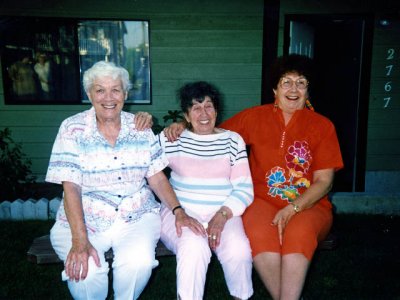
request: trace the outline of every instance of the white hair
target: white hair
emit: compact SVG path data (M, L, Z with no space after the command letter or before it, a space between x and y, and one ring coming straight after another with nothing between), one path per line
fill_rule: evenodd
M123 91L127 92L131 89L132 85L129 79L129 73L125 68L118 66L111 62L101 61L95 63L92 67L85 71L83 77L83 86L86 93L88 94L96 78L101 77L109 76L114 79L120 78L122 85Z

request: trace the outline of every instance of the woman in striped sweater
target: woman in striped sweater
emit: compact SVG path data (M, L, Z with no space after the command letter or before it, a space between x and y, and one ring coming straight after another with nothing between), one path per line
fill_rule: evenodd
M165 245L176 254L177 264L177 298L194 300L203 298L204 287L208 265L213 251L221 262L230 294L236 299L248 299L253 293L251 277L252 265L250 245L243 228L241 216L253 200L253 188L244 140L237 133L215 127L221 95L214 86L206 82L195 82L184 85L178 92L181 101L181 105L188 127L175 142L169 142L162 132L159 136L160 143L166 154L171 172L170 182L181 205L171 209L164 205L161 212L162 220L161 238ZM184 212L196 219L205 226L208 236L198 235L188 228L183 228L181 232L177 232L175 226L175 217Z

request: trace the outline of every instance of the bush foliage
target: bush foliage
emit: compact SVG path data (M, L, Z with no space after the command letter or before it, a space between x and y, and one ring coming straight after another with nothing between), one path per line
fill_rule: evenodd
M32 174L31 167L31 160L23 153L21 144L14 141L11 136L11 129L7 128L0 130L0 201L5 200L13 200L24 187L27 184L35 182L35 178Z
M155 134L157 134L161 132L166 126L173 122L178 122L183 120L184 118L182 112L178 110L168 110L167 114L163 116L164 125L156 124L153 125L152 129Z

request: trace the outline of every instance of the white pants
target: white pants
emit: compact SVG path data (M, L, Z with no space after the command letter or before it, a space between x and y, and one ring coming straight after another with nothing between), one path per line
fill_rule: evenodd
M104 254L108 249L112 247L114 255L112 267L113 271L113 279L114 299L118 300L137 299L140 295L145 287L151 275L152 269L158 265L158 261L155 258L155 249L160 236L160 216L152 213L149 213L142 216L140 220L134 223L124 223L123 221L117 220L109 229L104 232L89 235L89 239L91 243L97 251L101 264L100 268L96 266L92 257L89 258L89 267L88 274L86 279L78 282L68 280L68 286L71 294L74 299L92 299L98 300L107 298L108 288L108 273L109 269L108 264L105 260ZM51 230L50 235L52 245L59 257L65 262L68 254L71 248L71 232L69 228L65 228L56 222ZM63 275L65 278L65 273L63 270Z
M175 217L168 208L163 207L161 215L162 222L161 233L161 239L166 246L168 248L176 254L177 266L177 293L181 300L199 300L203 298L206 275L211 256L211 250L208 243L208 238L197 235L185 226L183 229L182 236L179 238L176 233L175 222ZM244 230L241 217L233 217L227 221L221 235L221 241L219 246L215 252L222 266L229 291L232 296L242 299L247 299L253 294L252 279L252 261L250 245ZM201 223L208 222L214 214L212 215L198 219Z

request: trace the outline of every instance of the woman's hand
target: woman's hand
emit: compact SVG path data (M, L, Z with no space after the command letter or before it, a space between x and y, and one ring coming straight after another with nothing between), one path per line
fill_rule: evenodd
M177 123L176 121L175 123L173 123L164 129L163 131L168 140L168 141L172 142L177 140L186 127L185 124L186 123L181 122Z
M77 282L86 278L88 271L88 261L90 256L92 256L97 266L99 267L101 266L100 261L98 254L96 250L87 239L80 240L74 239L73 240L72 246L65 262L65 271L70 280L74 280Z
M206 231L203 226L199 221L192 217L188 216L184 210L183 209L179 209L175 211L175 223L178 237L182 236L182 227L187 227L192 230L195 234L199 235L206 236Z
M285 228L290 220L296 213L292 205L289 204L289 205L278 211L274 218L272 222L272 225L278 226L278 231L280 243L282 246L283 237L283 233Z
M72 238L72 246L65 262L65 271L70 280L80 281L86 278L88 270L88 260L90 256L92 256L97 266L100 267L100 260L96 251L89 241L87 235L87 230L84 222L81 192L81 187L76 184L71 182L63 181L64 199L64 207L71 230Z
M220 245L221 237L222 232L226 223L233 215L231 209L225 206L222 206L215 214L208 224L207 231L209 239L209 244L211 249L214 250Z
M301 195L295 199L296 204L300 211L311 207L329 192L332 186L333 181L334 177L334 169L322 169L313 172L313 182L307 190ZM290 220L296 212L293 205L288 205L276 213L271 225L279 226L278 227L279 238L282 246L283 234L284 230Z
M135 112L134 125L135 123L135 128L140 131L151 128L153 125L152 115L146 112L137 112L136 114Z
M164 173L161 171L146 179L150 187L153 191L164 204L171 209L179 205L176 195ZM178 237L180 237L182 233L182 227L188 227L196 234L206 236L206 232L202 224L195 219L187 215L183 208L178 208L180 209L175 209L174 213L176 218L175 223Z

